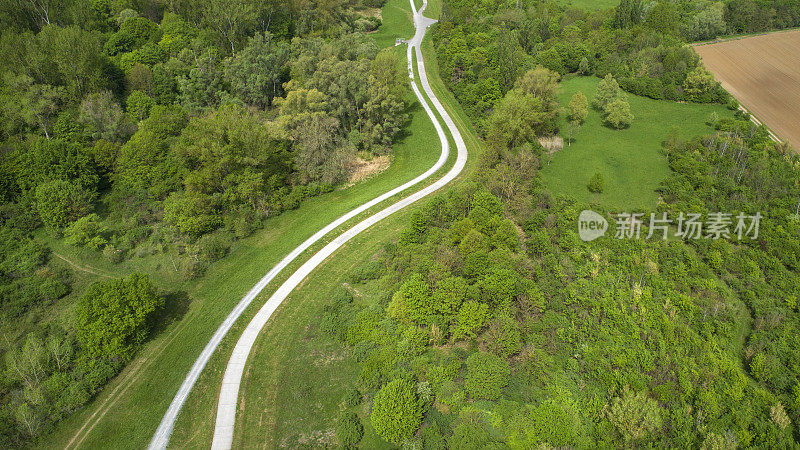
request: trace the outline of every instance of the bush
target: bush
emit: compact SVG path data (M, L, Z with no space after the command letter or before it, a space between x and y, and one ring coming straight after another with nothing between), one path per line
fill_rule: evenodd
M345 395L344 400L344 405L349 408L354 407L362 403L362 396L358 388L354 387L348 391Z
M91 210L93 194L82 188L78 184L62 180L54 180L39 185L36 190L37 209L44 224L52 230L59 231Z
M196 245L196 251L200 259L207 262L214 262L220 260L228 254L232 243L232 239L230 235L218 231L217 233L206 235L199 239Z
M111 361L118 367L128 361L138 349L147 337L156 317L164 306L164 299L156 294L153 286L146 275L134 274L127 278L91 284L77 306L77 334L89 357Z
M345 411L340 415L336 429L336 436L339 442L339 444L345 448L355 448L361 440L363 436L363 426L357 415L353 412L349 411Z
M107 244L107 240L101 235L108 230L101 223L98 215L93 213L79 219L67 228L64 233L66 237L65 242L70 245L79 246L85 246L94 250L99 250Z
M471 300L463 303L458 313L452 326L453 339L473 338L476 334L484 325L488 316L488 305Z
M125 257L125 252L122 250L115 247L114 245L108 244L103 250L103 254L106 259L115 264L121 262Z
M592 101L592 105L597 109L601 111L605 111L606 106L613 101L623 97L624 95L619 85L612 75L608 74L598 85L595 96Z
M149 115L151 109L154 104L154 100L145 93L135 89L127 98L126 101L127 111L137 122L146 119Z
M401 379L397 379L383 386L374 397L373 408L370 420L378 435L391 443L400 444L406 439L411 437L418 428L422 420L422 411L416 393L415 385L409 381Z
M495 400L500 397L502 390L509 382L511 371L509 363L497 356L483 352L478 352L471 355L466 361L467 371L465 382L465 386L470 396L474 399L478 399Z
M521 348L521 335L519 327L515 320L509 314L505 313L497 316L490 323L488 329L483 336L486 347L491 351L501 357L507 357L519 352Z
M604 179L600 173L596 173L590 180L587 186L588 190L593 193L602 193L604 189Z

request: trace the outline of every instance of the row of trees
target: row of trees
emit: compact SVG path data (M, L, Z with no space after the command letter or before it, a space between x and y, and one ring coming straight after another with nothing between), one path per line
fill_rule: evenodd
M562 75L572 73L604 77L610 73L623 89L634 94L660 99L706 102L726 102L729 96L699 66L699 58L681 39L680 35L654 26L630 26L619 23L644 14L640 2L623 2L617 10L587 11L550 4L528 4L524 2L509 6L491 2L476 8L471 2L449 1L444 3L440 22L433 34L443 78L470 115L480 123L508 92L514 88L515 80L538 64ZM648 10L654 14L670 2L662 2ZM654 20L653 24L683 23L667 20Z

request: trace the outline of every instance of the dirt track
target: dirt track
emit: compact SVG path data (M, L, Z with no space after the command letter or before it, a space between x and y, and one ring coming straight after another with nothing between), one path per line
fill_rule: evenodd
M800 30L785 31L711 44L698 45L694 48L702 58L704 63L728 91L737 98L739 102L784 140L800 152Z

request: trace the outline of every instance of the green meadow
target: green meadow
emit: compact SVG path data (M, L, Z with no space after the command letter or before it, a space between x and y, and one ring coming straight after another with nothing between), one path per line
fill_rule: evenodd
M612 209L623 210L650 208L656 205L658 198L656 190L669 171L661 143L673 128L677 130L679 137L686 138L712 132L712 128L705 124L710 115L715 112L721 117L731 116L731 112L721 105L713 104L682 103L653 99L627 94L634 118L632 125L628 129L614 130L604 125L600 113L590 107L587 119L575 134L570 145L566 143L565 119L561 119L564 147L545 162L541 174L546 189L554 195L564 195L586 203L597 203ZM563 80L558 97L560 103L565 108L574 94L582 91L591 102L600 79L593 77L573 77ZM590 193L586 186L594 173L600 173L606 182L604 192L598 194Z

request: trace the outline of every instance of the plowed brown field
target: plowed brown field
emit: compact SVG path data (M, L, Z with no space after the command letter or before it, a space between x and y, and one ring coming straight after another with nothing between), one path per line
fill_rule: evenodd
M782 139L790 143L796 150L800 150L800 30L785 31L711 44L696 45L695 49L707 67L730 93L746 108Z

